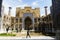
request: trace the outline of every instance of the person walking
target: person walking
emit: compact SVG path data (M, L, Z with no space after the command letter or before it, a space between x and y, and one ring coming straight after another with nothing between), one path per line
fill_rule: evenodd
M7 34L9 30L9 27L6 28Z
M16 32L18 33L18 28L16 28Z
M31 38L29 32L30 34L30 28L28 26L27 31L26 39L28 36Z

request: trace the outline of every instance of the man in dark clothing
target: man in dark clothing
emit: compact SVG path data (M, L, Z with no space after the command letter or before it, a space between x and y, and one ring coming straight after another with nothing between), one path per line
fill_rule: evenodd
M6 28L7 34L9 29L9 28L10 27Z
M8 32L8 28L6 28L7 34Z
M30 38L29 30L30 30L29 26L27 30L27 34L26 39L29 35Z
M29 35L30 38L29 30L27 30L27 34L26 39Z
M18 28L16 28L16 32L18 33Z
M14 30L12 27L12 32Z

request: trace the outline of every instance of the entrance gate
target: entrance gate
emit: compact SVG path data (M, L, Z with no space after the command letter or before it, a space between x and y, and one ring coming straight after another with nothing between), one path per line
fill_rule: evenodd
M31 27L32 23L32 21L30 17L26 17L24 21L25 22L25 26L24 29L27 30L29 26L30 29L32 29L32 25Z

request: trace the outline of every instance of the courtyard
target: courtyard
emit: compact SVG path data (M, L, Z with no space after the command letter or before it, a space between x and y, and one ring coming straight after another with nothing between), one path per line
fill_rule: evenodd
M54 39L59 40L60 40L60 20L59 16L60 18L60 13L59 8L60 10L59 6L60 8L60 1L52 0L47 1L49 0L40 1L42 0L37 1L39 0L30 0L32 1L28 0L13 0L15 1L9 0L10 1L6 0L2 0L4 1L0 0L0 39L3 40L1 39L6 40L15 40L16 38L16 40L20 39L24 40L22 39L26 40L27 39L31 40L29 39L33 40L32 39L47 40L56 40Z
M25 32L27 31L22 31L24 32L17 32L19 33L15 32L12 32L12 34L15 34L15 36L0 36L0 40L19 40L17 39L26 40L34 40L32 39L37 40L35 39L42 40L55 40L55 37L53 36L47 36L41 33L37 33L31 32L30 35L31 37L26 38L27 33ZM11 34L11 31L10 33ZM8 33L8 34L9 34L9 33Z
M20 39L23 40L38 40L36 39L41 40L54 40L56 39L48 36L38 36L40 37L36 36L37 37L32 36L31 38L21 37L0 37L0 40L20 40ZM3 38L4 38L5 39L3 39Z
M12 31L7 33L0 33L0 37L3 37L8 38L6 37L10 38L8 37L14 37L12 38L17 37L18 39L21 38L26 38L27 34L27 30L24 30L20 32L16 32ZM48 39L52 38L50 39L55 39L55 36L51 35L53 36L46 35L48 34L43 34L42 32L38 33L33 32L35 31L30 31L29 35L30 33L30 37L28 37L28 38L32 37L31 38L41 39L39 38L46 39L44 38L45 36L47 40L48 37Z

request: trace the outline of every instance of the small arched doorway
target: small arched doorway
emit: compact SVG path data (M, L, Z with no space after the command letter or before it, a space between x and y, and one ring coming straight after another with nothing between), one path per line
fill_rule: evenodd
M30 29L34 28L30 25L32 25L32 21L30 17L26 17L24 21L25 26L24 29L27 30L29 26Z

